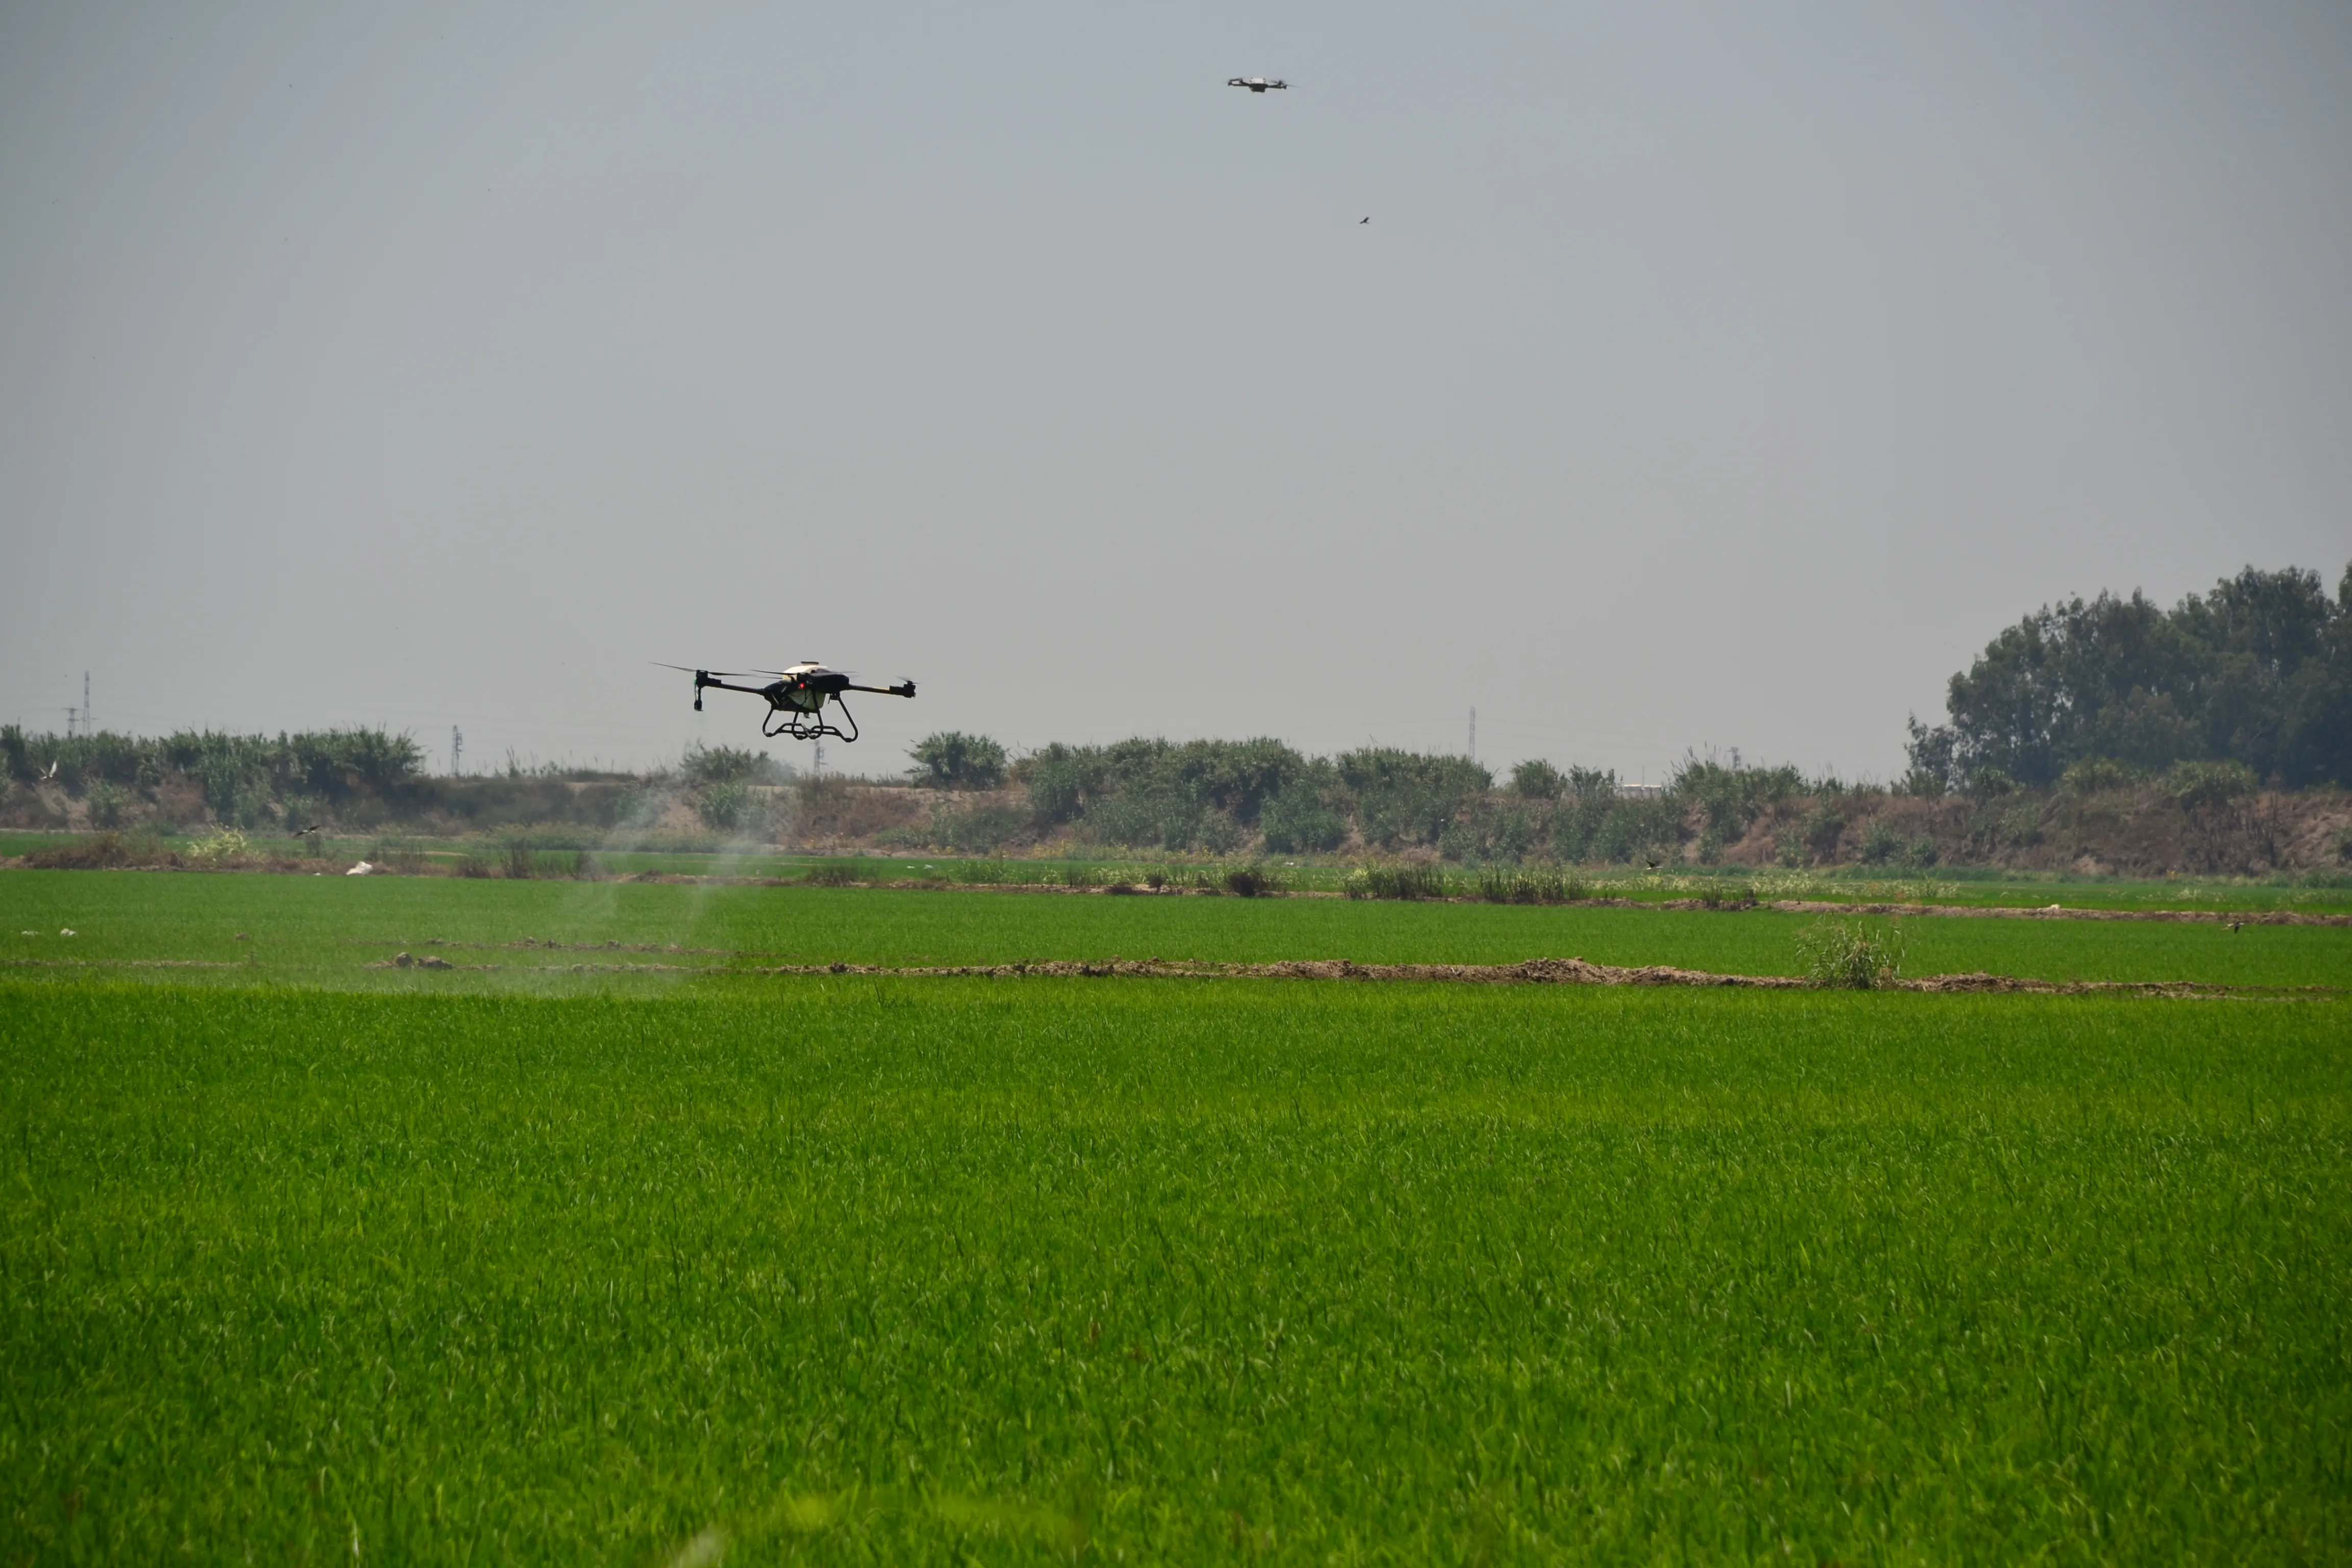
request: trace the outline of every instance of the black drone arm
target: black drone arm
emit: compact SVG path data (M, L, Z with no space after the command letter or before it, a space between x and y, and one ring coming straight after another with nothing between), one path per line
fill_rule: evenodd
M733 684L703 669L694 671L694 710L700 712L702 707L702 691L708 688L731 690L753 695L769 696L768 689Z
M910 679L898 685L879 687L853 684L845 686L844 689L890 695L911 699L916 695L915 683Z

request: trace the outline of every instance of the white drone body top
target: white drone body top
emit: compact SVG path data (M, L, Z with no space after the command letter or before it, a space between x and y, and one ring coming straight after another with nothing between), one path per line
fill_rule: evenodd
M1226 85L1244 88L1255 93L1262 94L1270 89L1286 89L1287 82L1278 79L1270 79L1263 77L1231 78Z

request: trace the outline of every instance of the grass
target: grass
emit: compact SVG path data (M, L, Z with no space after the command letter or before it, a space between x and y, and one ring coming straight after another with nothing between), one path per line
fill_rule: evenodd
M842 962L930 965L1153 957L1216 963L1343 958L1361 963L1514 963L1543 955L1746 973L1800 973L1799 935L1817 924L1812 915L1375 901L1181 898L475 879L16 871L0 875L0 960L182 961L237 965L228 981L450 988L466 977L368 972L362 965L430 941L488 945L467 959L508 966L483 984L552 984L549 971L585 962L646 962L711 967ZM1937 918L1904 921L1906 975L1981 971L2052 980L2191 981L2228 984L2352 986L2352 928L2105 922ZM520 941L698 950L656 954L504 948ZM150 973L185 980L187 970Z
M2319 886L2300 872L2259 878L2200 876L2135 879L1960 866L1913 871L1855 865L1800 870L1679 865L1655 874L1622 866L1429 868L1409 879L1412 897L1491 898L1490 884L1510 884L1508 901L1548 901L1554 887L1573 896L1656 901L1743 897L1853 903L1922 902L1985 907L2031 907L2061 900L2071 907L2122 910L2186 909L2352 912L2352 886ZM1218 887L1234 866L1213 858L1141 859L1119 856L969 858L948 855L891 854L812 856L750 844L724 847L713 836L690 837L689 847L644 843L626 835L564 827L536 833L450 837L375 835L329 840L315 847L297 839L253 836L256 853L291 858L317 854L322 868L337 870L362 858L394 858L449 873L469 857L487 864L505 859L513 842L563 856L590 851L604 873L797 879L820 870L820 880L906 880L982 885L1066 883L1073 870L1096 885L1158 877L1180 886ZM1357 873L1394 875L1400 868L1272 856L1249 864L1283 890L1341 893ZM0 830L0 856L23 856L89 843L93 835ZM195 836L162 835L160 844L185 855Z
M0 983L0 1553L14 1561L2342 1561L2351 1549L2352 1031L2347 1004L1342 986L724 980L666 1000L381 995Z

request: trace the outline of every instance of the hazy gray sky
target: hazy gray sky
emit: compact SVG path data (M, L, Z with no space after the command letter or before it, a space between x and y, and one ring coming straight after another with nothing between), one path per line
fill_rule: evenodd
M923 688L916 703L866 699L866 742L828 763L886 772L929 730L973 728L1012 742L1272 733L1319 752L1366 742L1458 750L1474 704L1484 761L1545 755L1653 778L1689 746L1890 775L1906 710L1940 714L1943 681L2003 624L2056 595L2138 586L2167 601L2249 563L2341 571L2352 552L2352 7L2343 4L1481 5L253 5L0 6L0 718L59 729L87 668L109 727L411 727L441 762L455 721L475 763L504 753L634 762L755 733L749 699L689 712L687 680L646 661L773 666L804 655ZM1295 84L1259 98L1223 84L1261 71Z

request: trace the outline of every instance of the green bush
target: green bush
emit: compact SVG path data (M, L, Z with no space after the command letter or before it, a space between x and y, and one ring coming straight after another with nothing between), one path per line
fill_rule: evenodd
M1337 849L1346 837L1349 826L1343 814L1327 803L1318 789L1303 782L1290 786L1264 802L1258 819L1265 835L1265 847L1269 853L1326 853Z
M1824 920L1799 934L1797 941L1801 973L1810 984L1825 988L1869 990L1891 985L1898 976L1905 946L1903 929L1892 923L1881 924L1865 920L1844 921Z
M1224 889L1234 896L1248 898L1260 897L1277 890L1278 883L1274 875L1262 866L1248 866L1229 870L1223 879Z
M1381 864L1361 868L1349 873L1341 885L1344 895L1351 899L1402 900L1443 899L1449 895L1447 876L1441 867L1423 865Z
M1402 844L1433 845L1470 804L1493 789L1492 774L1469 758L1418 754L1392 748L1369 748L1342 754L1334 763L1340 782L1355 795L1359 825L1367 843L1384 848Z
M956 731L940 731L929 735L911 748L908 754L916 764L909 775L919 787L964 791L993 789L1003 782L1008 760L1005 747L989 737Z
M934 811L928 833L930 843L961 853L986 855L992 854L1021 834L1028 825L1028 815L1014 805L986 802L960 809Z
M1669 782L1668 794L1700 809L1707 825L1717 831L1719 840L1734 840L1744 835L1757 816L1802 791L1802 780L1795 767L1753 768L1701 759L1687 755Z
M730 780L708 785L695 802L697 814L707 826L718 830L732 832L744 826L753 815L754 801L747 785L739 781Z
M120 826L124 819L126 798L124 792L113 784L101 780L89 787L85 797L90 824L103 829L112 829Z
M1860 848L1860 858L1864 864L1882 865L1896 858L1904 850L1903 841L1892 824L1881 816L1873 817L1865 828Z
M2017 786L2015 780L2008 771L1997 765L1983 765L1971 770L1968 777L1966 794L1978 800L1990 800L2013 793Z
M1517 763L1510 775L1510 791L1522 799L1547 801L1558 800L1568 792L1568 777L1546 760L1532 759Z
M724 746L709 747L698 742L688 749L681 759L681 772L689 781L705 785L740 784L765 776L772 765L766 754L747 749Z
M2102 757L2092 757L2074 763L2065 770L2060 781L2061 792L2077 798L2129 789L2137 782L2135 773L2121 763Z
M2259 784L2251 768L2235 761L2197 762L2176 763L2165 775L2165 789L2179 805L2192 814L2210 813L2225 809L2255 794Z
M1485 901L1509 904L1558 904L1581 900L1587 892L1582 884L1558 868L1547 867L1515 869L1494 868L1480 874L1476 895Z

